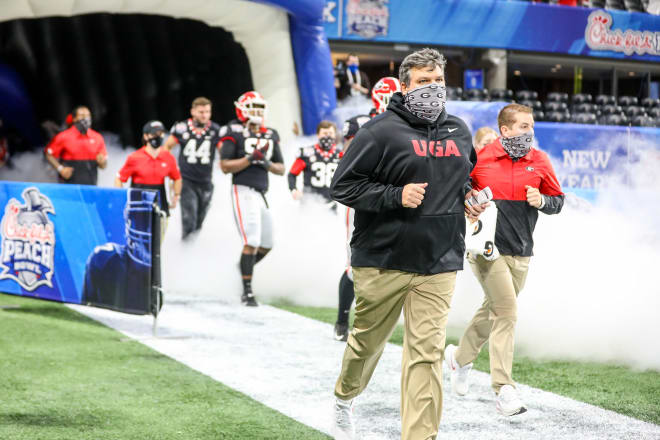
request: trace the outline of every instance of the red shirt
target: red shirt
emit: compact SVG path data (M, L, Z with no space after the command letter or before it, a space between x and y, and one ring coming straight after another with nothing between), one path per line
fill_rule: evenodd
M150 185L163 185L165 177L169 177L173 180L179 180L181 175L174 156L168 151L163 148L160 149L156 159L147 152L146 145L142 148L130 154L118 174L119 179L124 183L131 177L133 184Z
M82 134L74 125L67 129L57 134L46 148L47 152L56 158L69 161L95 161L100 152L107 157L107 153L103 137L97 132L91 128L87 130L86 134Z
M489 185L493 193L493 200L511 200L526 201L526 185L539 189L542 194L550 196L563 195L559 183L547 154L537 149L532 148L528 154L514 162L503 148L499 139L481 149L477 155L477 163L471 174L474 188L480 190Z

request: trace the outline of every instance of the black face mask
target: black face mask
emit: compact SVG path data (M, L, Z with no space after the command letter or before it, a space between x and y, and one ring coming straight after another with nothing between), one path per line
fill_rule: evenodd
M77 129L78 129L80 133L85 134L90 127L91 129L91 118L83 118L75 122L75 125Z
M162 144L164 137L157 137L153 138L150 138L148 141L149 145L156 149L160 147Z
M327 151L331 149L334 144L334 137L325 136L320 138L319 139L319 144L322 149Z

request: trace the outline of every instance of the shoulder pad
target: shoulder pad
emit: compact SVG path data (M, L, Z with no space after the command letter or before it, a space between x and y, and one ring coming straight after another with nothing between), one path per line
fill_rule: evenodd
M229 128L232 132L239 132L237 133L243 132L244 126L240 124L231 124L230 123Z
M302 147L301 150L301 155L309 157L315 155L315 151L314 147Z
M187 131L188 128L186 122L178 122L172 127L171 132L174 133L181 134Z

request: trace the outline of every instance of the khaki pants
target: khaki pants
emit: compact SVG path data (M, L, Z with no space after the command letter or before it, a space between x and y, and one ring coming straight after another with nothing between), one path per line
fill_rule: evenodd
M405 321L401 383L401 404L402 440L420 440L435 439L438 432L442 408L442 371L441 364L444 352L446 322L455 285L456 272L445 273L427 276L398 271L353 267L356 302L354 327L349 337L343 359L342 369L335 388L335 394L339 399L350 400L360 394L368 384L383 350L395 327L403 308Z
M492 387L498 394L501 387L508 384L515 386L512 377L512 368L514 348L514 334L517 317L517 296L524 286L528 270L530 257L508 256L502 256L493 261L489 261L481 256L475 258L470 256L469 261L473 271L484 291L485 297L484 302L473 317L460 341L455 354L458 364L463 366L475 360L484 344L488 339L489 343L490 371Z

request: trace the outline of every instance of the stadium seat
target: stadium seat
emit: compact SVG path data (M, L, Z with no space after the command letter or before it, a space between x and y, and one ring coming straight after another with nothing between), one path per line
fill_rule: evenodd
M584 1L583 2L583 6L587 7L596 8L604 8L605 6L606 1L604 0L586 0Z
M466 101L485 101L486 97L482 89L468 89L463 92L463 99Z
M545 102L544 107L545 107L545 111L558 111L565 112L568 108L567 104L564 102Z
M655 107L647 110L648 114L653 117L655 118L659 118L660 116L660 107Z
M611 95L602 95L602 94L596 96L595 103L602 106L611 104L612 105L616 105L617 103L616 97Z
M538 110L534 110L533 113L533 117L535 121L544 121L545 119L545 113L542 111Z
M520 90L515 93L516 99L517 101L534 100L538 99L538 94L536 91L526 90Z
M625 10L625 6L622 0L606 0L605 8L607 9L624 10Z
M567 121L566 113L562 112L552 111L554 112L550 112L546 113L546 121L553 122L563 122Z
M513 101L513 91L509 89L492 89L490 92L490 101L500 101L509 102Z
M549 102L562 102L567 103L568 101L568 94L566 93L554 92L547 94L547 98L546 101Z
M592 113L596 111L596 106L592 104L588 103L585 102L580 104L574 105L573 110L574 112L579 113Z
M604 115L598 120L599 124L604 125L623 125L623 120L624 120L622 116L618 114L607 114L609 115Z
M462 95L463 91L461 87L447 87L447 99L450 100L462 100Z
M595 124L597 123L597 119L595 114L593 113L574 113L571 118L571 121L575 123L586 124Z
M624 0L624 4L625 8L627 11L636 12L645 12L645 9L642 4L640 0Z
M605 115L618 114L622 114L623 110L621 106L609 104L608 105L604 105L601 109L602 114Z
M530 107L534 110L542 111L543 110L543 106L540 100L525 100L524 101L520 101L519 104L520 104Z
M632 105L624 109L625 114L630 118L646 114L643 108L638 106L637 106Z
M637 97L631 96L620 96L618 100L618 104L624 107L635 105L635 107L638 103Z
M642 99L641 104L642 106L648 109L649 108L660 107L660 99L649 98L646 98Z
M573 105L575 105L585 103L591 103L592 101L592 95L588 94L577 94L573 95L572 100Z
M655 125L655 120L645 115L640 115L632 118L632 126L647 127L654 127Z

